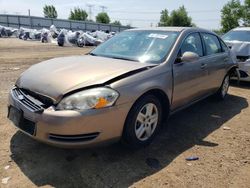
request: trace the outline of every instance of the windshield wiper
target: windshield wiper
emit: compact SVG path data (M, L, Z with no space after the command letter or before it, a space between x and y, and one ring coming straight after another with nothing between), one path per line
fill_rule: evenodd
M116 59L125 60L138 62L138 60L137 59L133 59L124 57L108 56L104 55L98 55L92 52L90 52L89 55L96 56L100 56L109 58Z
M118 59L125 60L138 62L138 60L124 57L120 57L108 56L110 58L114 59Z

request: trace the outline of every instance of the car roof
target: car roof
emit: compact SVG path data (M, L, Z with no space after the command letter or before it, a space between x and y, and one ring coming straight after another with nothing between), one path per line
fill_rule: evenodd
M202 32L211 33L215 34L213 32L208 30L196 27L149 27L145 28L135 28L127 30L128 31L167 31L180 32L187 31L196 32L194 31L198 32Z
M147 27L145 28L138 28L130 29L128 30L133 30L137 31L135 30L141 31L145 30L145 31L149 30L162 31L175 31L180 32L186 29L187 28L189 27Z
M234 31L250 31L250 27L239 27L234 29L232 30Z

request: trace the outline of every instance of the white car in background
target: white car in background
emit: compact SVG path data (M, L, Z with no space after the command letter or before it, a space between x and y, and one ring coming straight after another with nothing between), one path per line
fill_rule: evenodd
M225 34L222 38L236 56L237 61L239 65L240 76L240 80L243 81L250 81L250 27L240 27L232 30Z

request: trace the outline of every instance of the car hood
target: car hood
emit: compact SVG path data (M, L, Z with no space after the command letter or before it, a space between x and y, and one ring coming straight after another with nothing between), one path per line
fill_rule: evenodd
M236 56L250 56L250 42L233 41L225 41L229 47L230 46L231 46L231 50L233 51Z
M109 58L100 57L88 55L83 56L79 56L65 57L57 58L45 61L32 66L24 72L22 74L16 82L16 86L48 97L56 101L60 100L62 96L72 91L86 87L94 85L102 84L119 76L127 73L133 71L142 69L145 67L152 66L152 64L149 64Z

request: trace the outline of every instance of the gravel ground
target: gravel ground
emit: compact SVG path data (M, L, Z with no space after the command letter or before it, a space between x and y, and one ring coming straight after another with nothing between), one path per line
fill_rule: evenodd
M7 119L7 98L9 90L19 75L31 65L53 57L84 54L91 48L61 47L51 44L44 44L32 41L23 41L16 39L0 39L0 156L0 180L10 177L6 185L0 182L0 187L35 187L39 186L50 187L165 187L238 187L245 188L250 187L250 112L249 104L250 100L250 83L245 83L238 86L234 83L230 90L230 95L222 102L217 102L214 98L209 98L189 108L178 113L171 117L167 126L150 146L137 151L130 151L122 147L119 143L107 147L72 150L60 149L45 145L33 140L19 132ZM184 159L190 156L198 156L200 160L189 162Z

